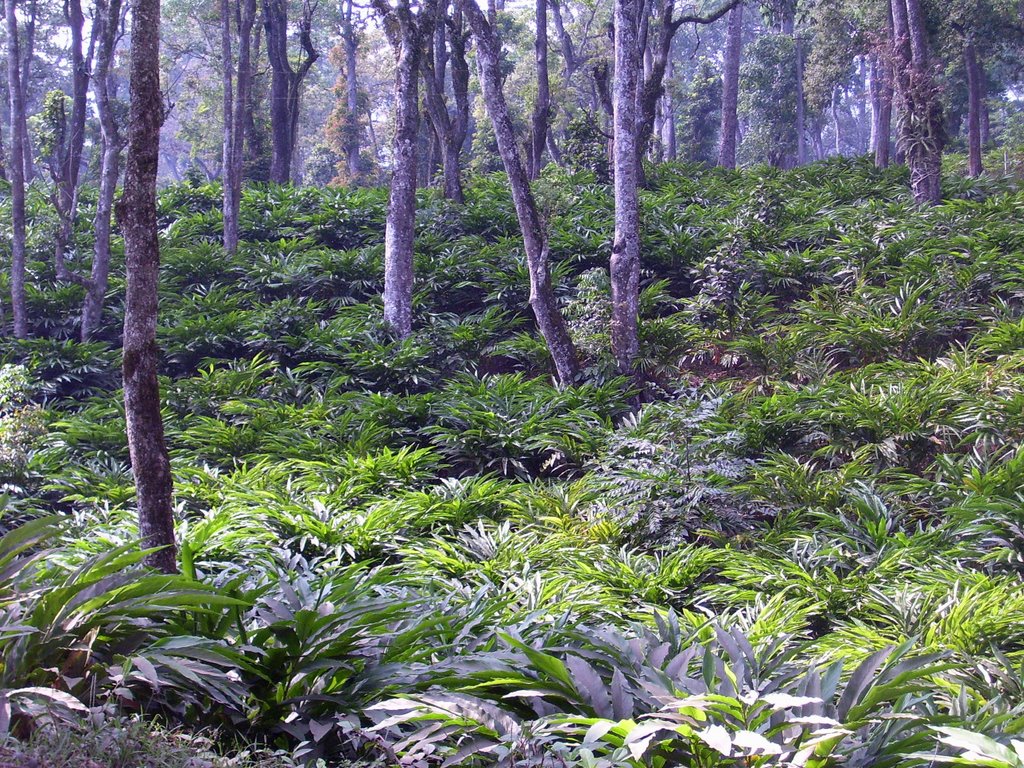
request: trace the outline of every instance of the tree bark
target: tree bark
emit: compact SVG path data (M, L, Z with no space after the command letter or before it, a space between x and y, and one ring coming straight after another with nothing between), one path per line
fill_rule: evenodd
M122 9L121 0L97 0L94 21L98 43L93 82L93 88L100 125L101 139L100 187L94 224L94 242L91 274L87 283L81 318L81 340L86 341L93 335L100 325L104 300L108 285L110 259L111 217L119 170L119 158L123 143L117 124L113 105L111 75L110 69L113 61Z
M353 0L345 0L344 9L342 13L342 38L344 50L345 64L347 124L344 149L346 166L349 182L359 181L361 175L361 166L360 157L361 145L358 127L360 109L358 100L357 57L358 46L353 21Z
M223 105L224 116L223 139L223 243L227 253L232 254L237 251L240 236L239 225L243 173L246 111L250 101L251 79L251 55L252 33L256 10L255 0L240 0L233 15L230 0L221 0L222 30L222 72L224 92ZM235 65L230 21L232 16L237 19L238 58Z
M88 90L90 75L84 49L83 37L84 19L80 0L67 0L64 7L64 15L71 38L72 82L72 106L70 119L62 129L63 136L49 169L54 185L53 200L59 223L55 245L55 269L58 280L74 279L69 273L65 265L66 247L72 236L78 207L78 184L80 164L84 145ZM91 50L95 42L95 24L92 33Z
M665 160L670 162L677 160L676 119L674 98L670 89L666 89L662 101L662 113L661 140ZM674 77L674 61L670 58L666 72L666 77L670 83Z
M637 109L636 97L639 72L637 32L640 12L638 0L614 0L614 27L615 73L613 91L615 233L610 264L612 297L611 342L613 354L622 374L634 375L633 366L639 350L638 323L640 259L639 254L639 211L637 165L638 160Z
M27 112L29 100L29 90L31 83L32 67L34 59L35 36L38 14L38 0L30 0L28 18L25 25L24 45L21 51L21 65L19 83L23 108L27 118ZM17 123L21 135L23 151L24 178L26 183L34 182L36 176L36 171L32 146L32 141L28 130L27 119Z
M537 86L537 94L532 114L531 149L529 157L529 179L538 179L541 170L551 109L551 99L547 55L548 44L547 29L547 0L536 0L535 9L536 18L535 55Z
M465 201L461 181L461 149L465 140L468 117L468 67L465 62L465 41L455 23L447 25L452 28L452 73L453 91L456 97L456 111L454 116L450 114L444 94L445 84L444 72L448 61L443 51L446 39L444 17L446 9L438 3L439 15L435 22L433 55L425 55L423 59L423 76L426 106L441 157L445 198L461 203Z
M500 65L500 43L494 30L474 0L462 0L462 9L477 40L477 61L484 100L493 125L498 147L510 184L518 219L523 236L530 279L530 304L555 366L559 382L567 385L578 376L580 368L575 347L558 308L550 277L547 239L519 153L512 122L502 88L502 77Z
M25 156L26 151L25 138L27 134L24 96L25 92L21 80L21 58L19 54L19 32L14 0L5 0L5 16L8 47L8 85L11 120L11 153L12 237L11 285L12 297L13 333L16 339L28 338L28 326L25 281L26 265L26 252L25 171L26 167Z
M901 147L910 170L912 191L917 202L934 204L941 201L941 165L944 140L941 102L929 60L925 22L919 0L891 0L893 35L892 69L896 95L899 99Z
M156 182L163 107L160 90L160 0L134 0L130 60L130 104L125 179L118 214L124 236L127 273L123 353L123 373L128 444L137 493L140 537L145 548L161 548L147 556L146 563L166 573L177 571L172 500L173 483L161 416L156 333L158 305L159 248L156 214Z
M891 150L891 144L890 137L892 129L893 89L891 75L886 58L876 57L872 66L873 111L872 145L875 159L875 165L880 168L887 168L890 162Z
M292 181L294 154L297 141L302 84L310 69L320 56L313 44L311 30L313 8L308 0L303 2L303 16L299 25L299 37L304 56L296 69L292 67L288 53L288 25L286 0L264 0L263 5L268 55L272 70L271 93L272 158L270 176L272 182L286 184Z
M722 104L722 114L720 134L719 163L721 167L732 169L736 167L738 125L738 104L739 78L742 49L743 3L739 3L730 12L723 75Z
M982 110L983 92L982 83L984 75L979 64L976 48L973 43L969 43L965 46L964 55L968 86L968 119L969 177L979 177L984 172L982 156Z
M396 57L395 84L395 132L392 146L393 166L385 229L385 253L384 320L398 338L406 338L412 333L412 308L417 169L417 151L419 120L418 82L425 29L433 18L433 7L425 4L417 15L410 9L408 0L400 0L393 9L383 0L377 0L375 6L381 14L389 40Z

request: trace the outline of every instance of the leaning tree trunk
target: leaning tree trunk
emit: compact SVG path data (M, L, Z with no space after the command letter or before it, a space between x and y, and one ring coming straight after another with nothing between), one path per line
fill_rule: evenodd
M575 347L558 307L551 281L548 259L548 243L520 156L511 118L502 88L500 44L494 29L474 0L462 0L462 9L477 39L477 60L484 101L492 122L499 150L510 184L518 219L523 236L530 280L530 304L555 366L559 381L567 385L578 376L580 368Z
M26 264L25 158L26 115L19 52L18 24L15 9L15 0L5 0L5 16L8 45L8 85L11 120L11 166L10 171L12 215L12 243L11 280L13 327L13 335L20 340L28 337L28 327L25 280Z
M173 483L161 416L156 333L158 305L159 248L156 213L156 185L163 106L160 90L160 0L134 0L130 56L130 104L124 189L117 210L125 242L126 282L123 357L124 396L129 453L136 485L140 535L144 548L159 548L145 557L148 564L167 573L176 572L176 561L172 499Z
M93 77L93 87L101 134L100 186L94 225L94 242L91 274L86 286L81 319L81 337L83 342L88 340L99 327L109 278L111 227L111 215L119 172L119 158L123 143L117 125L113 104L110 68L114 57L122 6L121 0L97 0L94 21L97 42L96 62Z
M537 84L537 93L531 120L532 127L529 160L529 178L535 179L539 178L551 111L551 99L547 55L548 44L547 35L547 0L536 0L536 18L535 56Z
M446 26L444 22L445 8L438 4L439 15L435 20L432 50L422 57L426 109L441 158L445 198L460 203L464 202L461 180L461 148L465 138L464 124L458 114L453 118L449 111L444 94L446 58L443 54ZM464 66L464 49L459 54L457 41L453 40L452 73L453 89L457 94L460 84L460 64L455 61L461 54L463 58L461 66ZM457 111L462 107L457 103Z
M979 64L976 50L973 43L968 43L965 48L964 55L968 86L969 105L968 116L969 176L978 178L983 172L982 147L982 111L983 73Z
M639 351L638 332L639 281L640 268L639 247L639 213L637 163L637 86L639 75L637 30L640 0L614 0L614 42L615 70L613 97L615 231L610 265L612 297L611 340L613 354L621 373L632 375L634 363Z
M743 7L741 2L730 11L723 75L722 104L719 156L718 164L722 167L732 169L736 168L738 124L738 104L739 78L742 47Z

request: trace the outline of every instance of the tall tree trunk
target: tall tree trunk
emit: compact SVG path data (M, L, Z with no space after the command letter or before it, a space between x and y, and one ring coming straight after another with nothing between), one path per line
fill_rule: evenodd
M6 152L3 137L3 124L1 119L0 121L0 180L6 181L10 180L8 178L6 162Z
M65 252L68 243L71 239L77 214L79 169L84 145L88 90L90 75L84 49L83 37L84 19L80 0L67 0L64 9L64 17L70 31L72 68L72 106L70 118L65 127L63 139L51 166L51 175L54 182L54 202L59 222L55 245L55 266L58 279L68 279L69 275L65 265ZM92 31L91 50L95 42L95 26Z
M551 101L547 55L548 44L547 29L547 0L535 0L536 27L535 44L535 53L537 88L537 93L532 115L531 148L529 159L529 178L534 179L539 178L551 111Z
M21 58L19 54L19 32L14 0L5 0L5 16L8 47L8 85L12 131L11 146L12 244L11 281L13 325L13 335L20 340L28 337L28 326L25 281L26 266L25 157L26 119L24 97L25 92L21 80Z
M510 184L518 219L523 236L530 279L530 304L555 366L559 381L566 385L576 378L580 369L575 347L559 310L551 281L548 259L548 243L519 153L512 122L502 88L502 76L500 62L500 43L494 30L474 0L462 0L462 9L477 39L477 61L484 100L493 125L498 147Z
M172 499L173 483L161 416L156 333L158 305L159 247L156 214L156 182L163 107L160 90L160 0L134 0L130 60L130 104L124 190L117 210L124 237L127 275L123 351L123 373L128 446L136 485L140 535L144 548L162 548L146 557L147 564L168 573L176 572L176 561Z
M722 113L720 134L719 165L725 168L734 169L736 165L738 125L738 102L739 78L742 46L743 4L739 3L730 12L723 75L722 102Z
M667 88L662 100L662 112L661 141L664 152L664 159L671 162L677 159L675 103L671 89ZM667 81L671 84L674 78L674 61L670 58L666 72Z
M239 236L238 231L239 190L234 187L232 173L234 150L234 58L232 42L231 5L230 0L220 0L222 79L223 100L222 177L223 200L222 205L223 233L223 244L227 254L234 254L237 249Z
M876 56L872 65L872 87L875 97L873 104L873 132L872 148L875 158L875 165L880 168L887 168L890 164L893 98L893 86L891 74L887 61L889 57L880 57Z
M836 156L842 155L842 141L839 104L840 100L840 88L834 86L831 104L831 112L833 121L834 133L834 151Z
M981 69L974 44L970 42L965 46L964 55L968 86L968 122L969 176L978 177L983 173L982 148L982 111L983 91L982 82L984 76Z
M796 106L794 127L796 139L796 164L802 167L807 161L806 122L806 104L804 82L805 58L802 39L796 31L795 26L795 9L789 7L783 20L783 33L791 37L794 41L795 53Z
M342 36L345 60L346 98L347 120L344 153L348 178L350 182L358 181L361 175L359 118L360 113L358 96L357 63L357 40L353 23L353 0L345 0L342 16Z
M302 84L310 69L319 57L319 53L313 44L311 31L313 6L308 0L303 1L303 15L299 25L299 40L304 53L297 69L292 67L288 52L288 25L286 0L264 0L263 5L268 55L271 66L271 114L272 156L270 176L272 183L291 183L298 130Z
M638 334L639 281L640 269L639 246L639 212L637 166L637 106L636 97L639 72L637 36L639 8L639 0L614 0L614 28L615 72L613 94L615 233L610 264L612 296L611 341L613 353L621 373L632 375L639 347Z
M239 223L243 174L246 111L250 102L252 29L255 21L256 0L239 0L233 14L229 0L221 0L222 26L222 44L224 97L223 102L224 117L223 136L223 243L227 253L234 254L237 250L240 238ZM233 16L237 21L238 57L235 65L230 21Z
M452 73L453 91L456 95L456 113L454 118L449 112L444 93L447 58L443 52L446 39L444 17L446 8L438 3L439 14L435 21L433 53L423 57L423 75L427 113L430 119L437 145L443 170L443 182L445 197L460 203L464 202L461 180L461 149L465 139L465 121L462 109L468 110L468 75L463 82L463 72L469 72L465 62L464 40L452 39ZM453 30L453 35L459 35L459 30Z
M32 72L35 50L35 36L38 14L38 0L30 0L28 16L25 26L24 45L21 51L21 65L19 83L21 91L21 101L26 117L29 103L29 89L31 85ZM36 177L36 169L34 160L33 147L26 120L21 121L17 124L22 138L24 174L25 183L32 183Z
M383 0L375 4L381 14L389 40L396 57L395 84L395 132L392 146L393 166L385 229L385 282L383 295L384 319L398 338L407 338L412 330L413 269L417 175L419 113L418 84L425 25L433 16L433 8L422 7L418 19L409 7L408 0L403 0L393 9Z
M111 226L111 215L119 172L119 158L123 143L117 124L113 105L111 65L114 56L122 9L122 0L97 0L93 23L98 44L93 81L93 88L100 125L101 139L100 185L94 224L94 242L91 274L87 283L81 318L81 340L86 342L99 327L109 278Z
M942 113L939 91L934 79L929 58L925 21L919 0L891 0L893 24L893 74L896 94L899 98L901 147L910 170L912 190L917 203L937 203L941 201L941 167L944 139Z

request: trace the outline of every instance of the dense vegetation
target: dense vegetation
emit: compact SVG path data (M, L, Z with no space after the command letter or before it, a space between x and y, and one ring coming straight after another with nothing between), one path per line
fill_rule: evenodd
M1013 180L946 178L947 202L924 210L911 203L905 169L878 170L864 160L836 160L791 171L652 166L642 200L641 387L616 375L607 340L611 194L589 176L548 169L535 188L549 228L557 291L586 368L578 384L558 388L527 309L522 242L503 177L476 177L462 208L427 190L418 194L414 333L396 342L380 321L385 190L249 186L242 201L239 252L228 257L221 246L220 187L182 184L162 193L161 343L166 424L175 476L181 575L158 575L140 565L119 386L120 269L111 284L110 310L93 342L75 342L82 289L55 281L49 256L56 219L39 191L30 201L31 340L2 339L1 436L5 504L0 527L0 729L48 746L47 719L78 724L86 714L136 734L135 715L216 728L220 750L251 743L294 756L244 755L234 764L351 759L388 765L789 766L1023 765L1024 747L1007 739L1024 730L1024 452L1024 233L1017 223L1024 201ZM165 748L161 765L185 765L181 747ZM85 254L91 233L84 222L76 235ZM146 764L137 752L110 765Z

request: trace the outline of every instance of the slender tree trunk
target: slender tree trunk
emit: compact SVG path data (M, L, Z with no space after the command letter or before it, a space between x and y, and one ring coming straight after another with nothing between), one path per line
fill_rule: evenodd
M84 145L88 90L90 76L85 54L83 38L84 18L80 0L68 0L65 4L64 15L71 38L72 82L72 106L70 118L66 125L65 135L51 166L51 175L54 182L54 202L59 222L55 245L55 269L58 279L72 279L65 265L65 255L67 244L71 240L77 213L79 168ZM90 48L96 42L94 29Z
M807 161L806 123L806 104L804 82L805 57L802 38L796 33L794 13L790 9L783 21L783 33L793 38L796 57L796 104L795 123L796 145L796 164L800 166L805 165Z
M3 124L1 119L0 121L0 180L6 181L10 180L8 178L6 162L6 151L3 138ZM0 319L0 324L2 324L2 319Z
M118 212L124 236L127 274L123 353L123 371L128 444L137 493L140 537L145 548L162 548L146 557L147 563L167 573L176 572L176 561L172 499L173 483L161 416L156 333L158 304L159 249L156 214L156 181L163 107L160 90L160 0L134 0L130 60L130 104L125 181Z
M834 151L836 156L842 155L842 141L839 104L840 100L840 91L837 85L833 90L831 105L831 109L834 131Z
M615 231L611 259L612 310L611 329L612 350L621 373L632 375L639 347L638 334L639 281L640 269L639 246L639 212L637 168L637 107L636 96L639 72L637 36L639 5L638 0L614 0L615 52L615 72L613 92Z
M353 23L353 0L345 0L342 16L342 34L345 58L346 98L347 120L345 143L345 159L349 182L357 182L361 176L360 153L361 149L360 134L358 129L360 108L359 110L357 70L357 41Z
M873 116L871 148L874 154L876 167L887 168L890 162L891 146L890 138L892 126L893 86L887 63L887 57L875 56L872 63L872 104Z
M22 339L27 338L28 328L25 279L26 265L25 158L25 137L27 133L24 97L25 92L21 80L21 58L19 54L19 33L14 0L5 0L5 14L8 49L8 85L12 131L11 149L12 243L11 282L12 299L13 331L15 338Z
M397 57L395 76L395 130L393 142L393 167L385 229L385 283L383 297L385 321L399 338L407 338L412 332L413 273L417 172L417 151L419 120L418 85L422 42L416 20L404 1L394 12L399 29L391 41Z
M676 125L675 105L671 88L667 88L662 100L663 120L661 128L661 141L664 151L664 159L671 162L677 160ZM674 78L674 60L669 58L666 74L666 78L671 85Z
M444 8L439 3L440 17L435 19L434 50L433 55L423 56L423 75L427 113L430 119L443 172L444 197L460 203L464 202L461 180L461 149L465 139L465 128L461 111L464 107L468 110L468 102L461 102L458 93L463 86L468 87L468 79L463 83L461 67L465 67L464 46L460 49L458 41L453 40L452 73L453 89L456 93L456 114L454 118L449 112L444 94L447 59L443 54L445 42ZM464 90L461 98L466 98Z
M973 43L968 43L965 48L964 55L968 86L968 99L969 103L968 116L969 173L970 177L978 177L983 173L982 148L982 111L983 91L982 86L983 74L979 65L976 49Z
M104 300L108 285L110 259L111 215L119 172L119 158L123 143L118 129L112 101L111 65L113 60L122 8L121 0L97 0L94 21L98 44L95 70L93 74L93 87L100 124L101 142L100 185L94 225L94 244L91 274L87 284L81 319L81 340L86 341L93 335L100 325Z
M548 260L548 243L519 153L512 122L502 88L502 77L500 59L500 43L494 30L474 0L462 0L462 9L477 39L477 61L484 100L492 121L500 155L508 176L520 226L523 236L530 279L530 304L555 366L559 381L566 385L576 378L580 370L576 350L559 310L551 281Z
M30 0L28 18L25 25L24 45L21 51L21 65L19 83L21 91L21 101L26 118L29 102L29 90L31 83L35 49L35 33L38 15L38 0ZM36 171L31 138L28 130L27 119L17 123L21 135L23 151L24 178L26 183L32 183L36 177Z
M547 0L536 0L535 10L536 16L535 54L537 85L537 93L532 116L531 149L529 160L529 178L534 179L539 177L541 168L551 110L551 99L547 55L548 44L547 29Z
M222 76L223 101L222 178L223 199L222 206L223 230L223 244L227 254L234 254L237 249L239 236L238 225L239 202L238 197L240 190L235 188L233 174L234 142L234 58L232 42L231 6L230 0L220 0Z
M738 103L739 77L742 47L743 5L741 2L730 11L723 75L722 102L722 116L720 134L719 165L725 168L734 169L736 165L738 124Z

